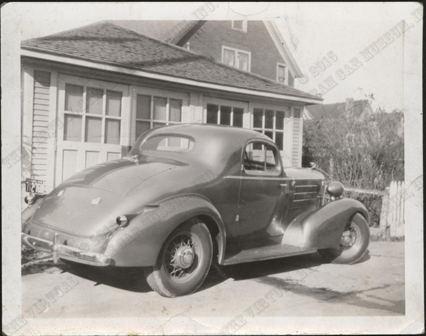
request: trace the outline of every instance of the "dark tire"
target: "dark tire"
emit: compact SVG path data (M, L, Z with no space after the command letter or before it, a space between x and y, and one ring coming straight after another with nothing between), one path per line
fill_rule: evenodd
M363 216L357 213L347 224L342 234L341 241L338 247L318 250L319 254L326 260L335 264L353 264L360 260L363 257L367 250L369 243L370 234L367 222Z
M197 290L204 281L209 271L212 259L213 246L211 237L208 229L206 225L197 220L190 220L180 226L171 233L162 247L155 266L145 268L144 271L147 282L152 289L161 295L167 297L173 297L191 294Z

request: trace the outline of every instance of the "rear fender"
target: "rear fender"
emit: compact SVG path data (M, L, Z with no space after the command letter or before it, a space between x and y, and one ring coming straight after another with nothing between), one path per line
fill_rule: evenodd
M32 204L27 206L23 212L21 214L21 232L24 232L27 222L29 221L34 214L41 203L44 199L45 195L35 196L37 197L36 201Z
M169 198L157 204L157 208L150 208L132 219L127 227L118 230L112 235L104 254L113 259L113 264L117 266L127 266L131 267L146 266L154 266L163 244L172 231L184 222L191 218L202 215L207 216L214 220L218 228L219 233L216 239L218 246L219 262L223 260L225 249L226 234L224 225L220 215L216 209L209 200L202 196L193 194L189 194Z
M297 246L301 248L314 248L318 249L338 247L341 236L347 223L355 214L360 213L368 223L369 219L368 211L363 204L353 199L345 198L339 200L333 201L321 207L310 212L304 213L294 219L285 232L282 243Z

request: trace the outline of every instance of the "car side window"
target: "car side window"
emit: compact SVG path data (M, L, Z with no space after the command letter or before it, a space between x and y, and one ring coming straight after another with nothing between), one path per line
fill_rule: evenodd
M281 166L280 161L278 156L278 152L275 147L269 145L262 142L252 142L245 147L244 154L243 163L245 172L250 175L278 175L281 171Z

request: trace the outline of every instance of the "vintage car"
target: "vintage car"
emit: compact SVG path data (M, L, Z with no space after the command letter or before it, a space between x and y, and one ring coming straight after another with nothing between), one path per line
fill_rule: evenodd
M96 165L74 175L45 196L30 195L25 199L29 205L22 215L22 243L39 251L52 252L55 260L59 259L97 266L142 267L149 285L161 295L171 297L189 294L197 290L207 276L212 260L221 266L318 252L327 260L334 263L354 263L364 256L369 242L368 212L362 204L355 200L342 197L343 187L339 182L327 182L322 173L310 168L284 168L279 149L268 137L255 131L235 127L191 124L167 126L148 131L139 138L127 156L121 159Z

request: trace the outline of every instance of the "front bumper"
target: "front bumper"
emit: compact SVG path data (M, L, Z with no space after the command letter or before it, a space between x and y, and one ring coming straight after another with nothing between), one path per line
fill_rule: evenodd
M107 266L111 264L111 259L104 255L100 253L90 252L82 252L80 249L64 245L58 243L58 234L55 234L54 242L43 239L31 236L25 233L21 233L21 239L22 243L26 246L34 249L38 251L52 253L55 264L59 258L69 260L74 262L96 266Z

